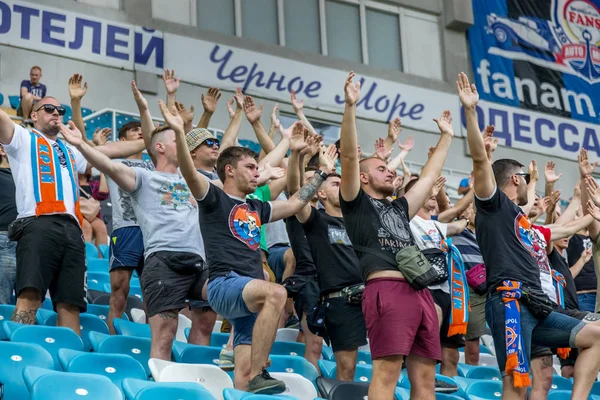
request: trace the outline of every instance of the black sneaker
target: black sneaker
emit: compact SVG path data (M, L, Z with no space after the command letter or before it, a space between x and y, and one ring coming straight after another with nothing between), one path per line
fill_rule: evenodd
M294 328L298 329L300 324L300 322L298 318L295 314L292 314L287 320L285 326L285 328Z
M448 382L436 379L435 382L435 392L438 393L454 393L458 391L458 386L454 384L448 383Z
M264 368L262 373L257 375L249 382L248 389L249 392L257 394L278 394L282 393L286 390L286 386L284 382L273 378L270 375Z

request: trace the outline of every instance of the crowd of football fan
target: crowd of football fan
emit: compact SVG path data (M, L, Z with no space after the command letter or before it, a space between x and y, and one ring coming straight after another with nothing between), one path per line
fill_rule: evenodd
M457 91L465 113L473 173L459 185L460 200L451 205L441 173L454 135L450 111L442 111L436 122L441 135L419 175L410 172L404 161L414 145L412 136L400 141L401 120L390 120L386 137L375 141L373 156L363 157L357 142L356 107L361 91L352 71L343 84L345 102L339 142L326 146L303 112L304 101L290 93L298 121L285 128L278 119L278 105L273 108L268 130L261 123L263 107L239 89L226 103L231 121L220 139L207 129L222 94L214 87L202 96L203 112L196 126L194 109L176 101L179 81L169 69L162 75L168 98L158 102L165 125L155 126L146 100L133 81L130 87L141 117L120 127L116 141L109 141L111 129L97 130L89 141L80 106L88 88L78 73L68 81L73 120L63 125L64 107L46 92L40 67L32 67L29 80L21 82L21 125L0 110L0 304L17 303L12 321L35 325L37 311L48 292L58 316L57 324L80 332L79 315L87 305L85 241L100 245L110 243L111 300L108 327L114 334L113 321L124 314L134 270L140 278L144 305L152 335L151 357L170 360L180 312L193 320L188 342L207 346L217 317L231 337L218 362L222 369L234 371L235 387L257 393L281 393L286 385L266 372L276 331L283 326L299 326L298 341L307 344L305 356L317 369L324 341L334 349L337 380L354 380L358 349L368 345L374 362L369 398L391 400L402 368L407 368L412 399L433 399L435 392L451 392L457 388L434 378L438 361L441 375L458 376L459 348L463 347L466 364L479 363L479 339L490 329L503 382L503 399L524 398L530 386L530 398L546 398L552 382L552 356L559 356L563 377L574 377L573 398L586 399L600 368L600 319L595 266L600 266L600 189L592 174L598 162L592 164L583 148L578 159L580 175L567 208L560 208L561 193L553 187L561 177L552 161L544 165L545 195L535 194L540 175L535 159L526 166L513 159L492 159L497 143L492 125L480 132L476 110L479 95L464 73L457 77ZM260 155L238 144L237 136L244 118L249 122L261 147ZM100 213L100 201L110 197L113 230L109 233Z

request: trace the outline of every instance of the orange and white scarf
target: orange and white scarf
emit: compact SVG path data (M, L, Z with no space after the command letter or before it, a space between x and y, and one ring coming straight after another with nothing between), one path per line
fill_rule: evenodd
M63 196L63 182L58 153L41 132L33 129L31 133L31 150L32 172L34 195L36 203L36 216L47 214L65 213L67 212ZM59 147L64 153L73 193L75 209L75 214L81 227L83 224L83 217L80 211L79 198L79 187L74 155L72 151L59 140L55 141Z

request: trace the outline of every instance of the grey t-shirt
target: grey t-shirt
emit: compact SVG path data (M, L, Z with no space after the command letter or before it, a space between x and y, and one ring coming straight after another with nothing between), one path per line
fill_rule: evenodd
M210 180L219 180L218 174L215 172L209 172L202 169L196 169L198 172L202 174Z
M148 170L137 167L133 167L136 174L136 185L134 190L131 194L133 208L143 235L145 247L144 258L158 251L186 252L200 255L205 260L204 245L199 226L198 205L181 174L175 174Z
M289 245L290 243L285 223L282 219L277 221L265 224L265 232L266 238L267 248L271 248L273 246L277 244L284 244ZM275 200L287 200L287 196L282 192Z
M139 226L132 204L130 194L124 191L111 179L106 174L107 183L109 187L110 199L112 206L112 215L113 231L117 229L126 227ZM129 167L137 167L152 171L154 170L154 164L149 160L127 159L114 160L118 161Z

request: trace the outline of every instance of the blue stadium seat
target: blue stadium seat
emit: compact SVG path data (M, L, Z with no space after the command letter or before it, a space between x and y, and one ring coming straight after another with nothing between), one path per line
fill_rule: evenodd
M456 377L451 378L456 382L463 392L466 392L466 389L472 384L476 382L479 382L480 380L468 378L458 376Z
M482 344L480 344L480 354L488 354L492 355L492 353L489 348Z
M29 398L29 392L23 379L23 369L28 366L36 366L50 369L54 369L54 362L51 355L43 348L36 344L10 342L4 341L0 341L0 376L0 380L4 385L4 398L9 399L25 399Z
M107 272L100 272L92 270L88 270L87 277L87 282L89 287L90 282L94 282L92 283L99 285L103 285L108 284L110 290L110 274Z
M38 344L48 351L54 361L54 366L56 370L62 370L58 358L57 353L60 348L66 348L83 351L83 344L82 340L75 332L68 328L51 326L29 325L24 325L13 331L9 338L13 342L17 342Z
M15 109L15 110L19 108L21 99L20 96L9 96L9 101L11 108Z
M108 334L109 332L108 327L105 322L95 315L90 313L80 313L80 320L81 338L83 342L85 351L89 351L91 347L88 336L88 332L93 331ZM57 322L57 313L39 308L36 317L38 325L56 326Z
M463 400L463 398L459 396L449 394L437 393L435 395L436 400Z
M10 321L15 308L15 306L13 305L9 305L1 304L0 307L0 324L1 326L4 321ZM0 340L6 340L7 338L6 334L5 334L3 329L0 329Z
M173 346L173 355L176 362L181 363L194 363L218 365L219 355L222 348L196 345L186 343L178 341L174 341Z
M410 391L404 388L398 387L396 387L395 392L395 400L410 400Z
M551 390L568 390L568 391L572 390L573 383L572 380L556 375L553 375Z
M334 361L335 359L333 351L331 347L324 344L323 343L322 349L322 353L323 359L330 361Z
M303 357L279 355L270 355L271 364L267 371L271 372L279 372L296 373L304 377L314 384L315 384L316 379L319 375L315 367Z
M122 387L127 400L162 400L167 399L190 400L214 400L214 397L205 389L200 384L188 382L166 383L153 382L127 378L123 380Z
M336 365L335 361L321 360L318 361L319 368L323 376L327 378L334 379L335 379L336 373Z
M454 385L458 385L458 391L454 394L460 397L464 397L465 393L461 386L454 378L450 378L440 374L436 373L435 378L437 380L445 382ZM408 374L401 374L399 380L400 381L399 386L410 390L410 386L411 386ZM495 382L494 380L489 382ZM480 382L482 381L477 381Z
M50 298L45 297L42 303L41 308L48 310L54 311L54 309L52 301Z
M270 354L279 355L304 356L305 352L305 344L303 343L291 342L275 341L271 349Z
M99 257L99 253L97 248L94 244L89 242L85 242L86 256L86 258L97 258Z
M372 365L372 362L371 353L364 351L359 350L357 356L357 364L367 364Z
M502 381L502 376L498 368L495 367L477 366L470 369L467 373L465 377L467 378L483 380L497 380Z
M101 244L97 246L101 255L103 259L105 259L109 260L110 256L110 247L107 245L105 244Z
M56 326L57 317L57 313L51 310L48 310L40 307L36 313L36 322L38 325L55 326Z
M81 108L82 116L84 118L93 113L93 109L92 111L91 109L84 107Z
M114 320L113 323L115 330L118 335L129 336L133 336L147 338L151 338L150 324L141 324L129 321L121 320Z
M88 302L87 309L87 313L93 314L99 317L101 320L105 321L108 319L109 309L110 311L110 306L106 305L94 304L89 304ZM129 319L126 313L123 313L122 319L129 321Z
M499 381L478 381L469 385L466 390L466 394L470 400L492 400L501 399L502 395L502 383Z
M215 347L225 347L229 338L229 333L213 332L211 335L210 346ZM187 329L185 334L187 339L189 333L189 329Z
M69 123L67 122L72 119L72 110L70 106L65 104L61 104L65 109L65 113L63 116L63 123L65 124Z
M572 395L572 394L571 390L551 390L548 395L547 399L550 400L570 400Z
M87 268L88 272L101 272L108 273L109 271L109 261L105 259L101 259L96 257L92 257L92 258L88 256L87 259Z
M35 377L35 380L31 382L30 390L31 400L80 400L83 396L87 400L122 400L122 395L118 388L106 377L92 374L79 374L58 372L35 367L26 367L23 374L26 381L29 377Z
M67 349L60 349L58 353L59 360L65 372L86 373L107 376L119 389L124 378L132 378L145 380L147 376L145 369L140 363L131 356L120 354L95 353L83 352Z
M372 378L372 365L362 364L360 364L356 366L354 381L359 382L370 382Z
M89 332L89 338L94 352L103 353L125 354L131 356L143 366L148 377L151 373L148 365L148 361L150 357L151 342L150 338L144 338L128 336L113 335L113 336L95 332Z
M600 381L594 383L590 392L591 395L600 396Z
M297 398L285 395L258 395L234 389L228 388L223 390L223 394L224 400L276 400L283 399L292 400ZM314 400L319 400L318 398Z
M4 96L1 92L0 94L0 106L3 106L4 104Z

